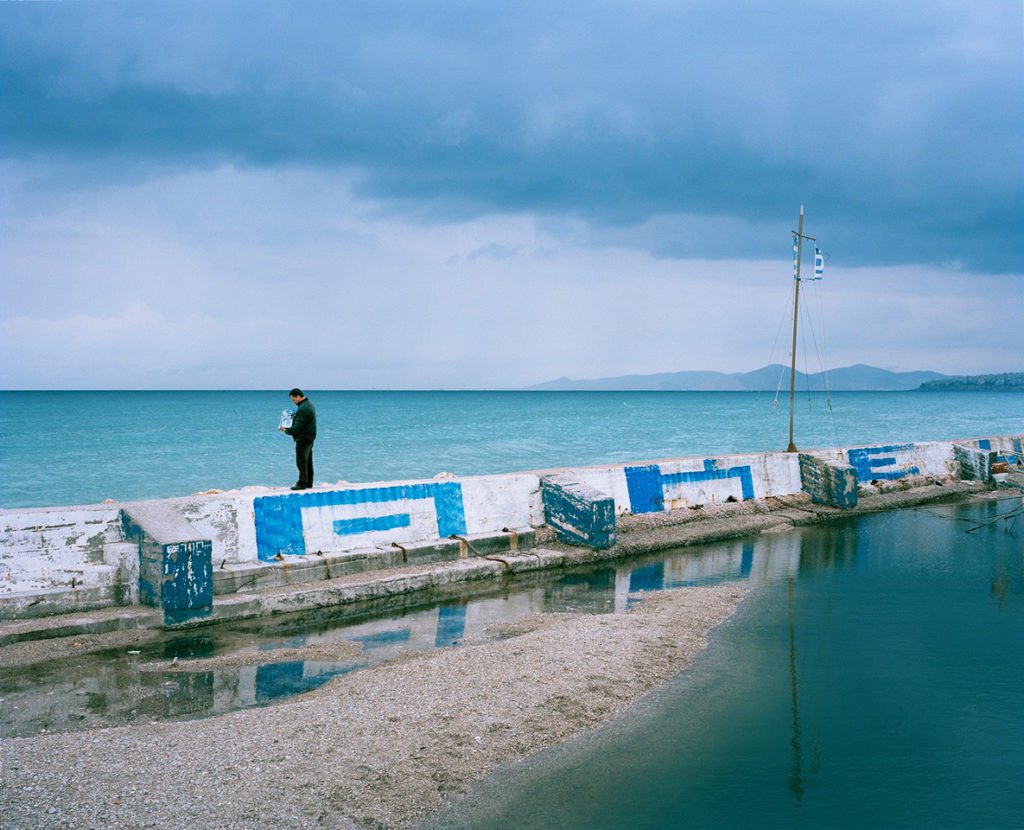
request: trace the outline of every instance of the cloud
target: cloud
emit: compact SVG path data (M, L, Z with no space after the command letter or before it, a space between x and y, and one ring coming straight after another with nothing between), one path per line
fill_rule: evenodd
M12 317L0 321L0 339L6 353L0 375L0 383L6 388L118 389L123 388L189 388L199 375L206 374L213 352L224 349L216 362L219 372L233 363L240 364L244 358L238 347L254 339L254 327L265 330L265 326L252 323L226 333L223 322L210 317L193 314L172 318L156 312L143 302L130 302L122 308L105 316L78 314L64 318Z
M519 252L518 247L506 246L493 242L472 251L466 255L466 259L470 261L481 259L503 260L515 257Z
M805 316L823 333L826 365L865 363L952 372L1017 371L1024 348L1024 128L1024 58L1018 45L1022 11L1008 4L740 2L451 2L255 4L0 4L0 268L6 279L0 326L0 384L14 388L291 388L461 388L527 385L562 375L582 377L689 369L748 370L788 355L775 333L786 326L790 298L789 233L805 203L808 231L830 255L829 276L808 290Z
M10 276L0 323L0 387L13 388L462 388L518 387L561 376L585 377L709 368L737 372L786 359L791 285L788 257L771 260L672 258L594 231L582 220L540 221L518 214L425 224L355 197L347 178L316 170L240 169L229 166L80 191L75 203L33 188L25 195L8 181L8 197L20 209L2 227L1 269ZM860 362L953 372L1015 370L1024 351L1024 310L1018 302L1020 277L976 274L917 266L887 269L830 267L825 282L807 286L803 317L815 326L826 368ZM816 370L815 346L808 341L807 361Z
M1021 11L1009 4L907 3L834 4L721 2L687 3L476 4L366 3L282 5L196 4L189 7L133 4L8 4L0 10L0 75L6 100L0 116L0 151L10 159L67 159L103 180L232 165L268 169L298 167L346 172L357 196L416 220L437 223L516 213L583 219L598 235L605 229L628 244L642 244L659 225L690 228L682 244L663 236L652 241L661 256L773 257L799 203L808 203L818 231L847 265L936 264L979 272L1019 272L1024 256L1023 150L1024 76L1019 44Z

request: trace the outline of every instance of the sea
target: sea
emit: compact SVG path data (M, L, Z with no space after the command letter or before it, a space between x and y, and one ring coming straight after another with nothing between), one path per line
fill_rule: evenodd
M681 457L784 450L788 445L789 401L766 392L312 391L306 392L318 410L318 435L314 451L315 481L328 483L423 479L443 472L464 476ZM292 406L285 391L5 391L0 393L0 508L52 506L164 498L251 486L289 486L296 478L291 440L277 430L282 411ZM798 448L850 447L1024 433L1024 394L1018 392L810 392L798 396L795 409L795 442Z

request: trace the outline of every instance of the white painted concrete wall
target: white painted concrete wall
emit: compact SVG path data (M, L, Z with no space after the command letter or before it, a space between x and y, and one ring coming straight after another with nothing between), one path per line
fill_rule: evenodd
M664 480L664 510L743 498L741 477L699 479L702 470L747 469L754 499L800 493L801 489L797 455L775 452L700 458L663 459L659 461L451 479L461 486L467 534L499 533L504 528L523 529L544 524L539 477L550 472L565 473L614 498L619 515L631 512L627 467L655 466ZM126 563L118 513L123 504L106 504L85 506L0 510L0 596L40 590L109 584L131 566ZM247 488L238 491L173 499L163 502L193 523L197 538L212 540L214 565L257 561L254 499L265 495L289 497L288 489ZM872 477L947 476L957 473L952 457L952 443L976 444L980 440L989 440L993 449L1008 452L1020 445L1020 435L990 438L812 450L814 454L848 465L852 458L869 467ZM430 521L410 523L409 527L342 537L333 532L331 515L326 515L321 527L304 528L317 547L333 553L417 542L436 537L436 527ZM374 502L346 506L365 516L374 515ZM384 482L343 489L393 487L416 482Z
M0 511L0 593L7 593L65 587L106 585L112 574L105 559L105 546L122 542L118 506L103 504L88 506Z

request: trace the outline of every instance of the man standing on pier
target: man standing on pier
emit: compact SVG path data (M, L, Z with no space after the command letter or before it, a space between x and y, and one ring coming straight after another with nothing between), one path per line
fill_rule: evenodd
M298 482L290 489L295 490L310 489L313 485L313 447L316 436L316 411L312 403L299 388L293 388L288 395L297 407L290 427L280 427L280 430L293 437L295 444L295 454L298 471Z

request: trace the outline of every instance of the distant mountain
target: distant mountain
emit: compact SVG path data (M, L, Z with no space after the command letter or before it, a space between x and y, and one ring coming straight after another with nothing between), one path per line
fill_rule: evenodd
M573 380L565 377L528 387L529 390L566 391L667 391L690 390L713 391L736 391L744 389L735 376L711 371L680 371L680 372L643 375L629 375L617 377L585 380Z
M829 387L837 390L880 391L914 389L929 381L942 379L949 376L930 371L894 372L863 364L828 371Z
M788 389L790 382L790 368L779 364L773 364L750 372L742 373L725 373L710 371L685 371L644 375L629 375L606 378L574 380L565 377L528 387L529 391L774 391L779 388ZM796 384L799 390L823 390L827 387L831 391L901 391L917 389L925 382L947 380L950 376L928 371L895 372L862 364L811 374L796 371Z
M1024 391L1024 372L1019 373L1007 373L986 375L962 376L934 380L923 383L920 388L923 391Z

